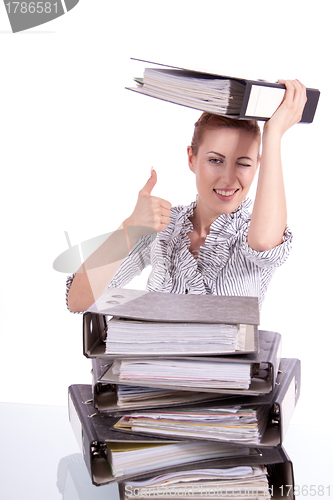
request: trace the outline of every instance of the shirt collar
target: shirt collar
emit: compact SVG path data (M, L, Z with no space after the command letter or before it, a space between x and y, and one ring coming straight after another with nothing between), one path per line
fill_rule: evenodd
M216 231L220 230L222 224L223 226L228 222L230 222L236 218L244 216L250 216L249 211L252 202L249 198L245 198L241 204L230 214L221 214L211 225L211 234ZM197 194L196 200L189 205L184 207L183 215L185 228L186 233L193 231L193 227L192 223L189 218L193 216L194 209L197 205L198 196Z

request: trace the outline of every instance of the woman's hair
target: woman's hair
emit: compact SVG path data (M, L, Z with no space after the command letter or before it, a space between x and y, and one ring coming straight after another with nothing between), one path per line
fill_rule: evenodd
M224 116L217 115L206 112L204 112L195 124L191 145L193 155L196 156L199 148L204 138L204 134L208 129L217 128L230 128L243 130L253 134L257 138L260 146L261 138L261 132L259 126L257 122L253 120L241 120L228 118Z

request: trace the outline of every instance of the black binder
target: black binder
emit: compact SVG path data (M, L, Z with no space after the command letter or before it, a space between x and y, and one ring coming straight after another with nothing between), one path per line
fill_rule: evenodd
M243 78L237 78L229 76L191 70L132 58L134 60L153 65L158 66L155 71L171 73L179 78L183 78L183 84L181 90L174 88L172 82L168 82L167 87L167 91L158 84L155 88L145 86L145 78L135 79L138 85L135 87L127 87L127 89L152 97L176 104L204 111L237 119L260 120L266 121L270 118L282 100L284 92L285 85L277 83L273 83L261 80L251 80ZM230 95L232 98L228 109L224 110L220 107L220 100L213 101L209 92L205 92L205 87L203 86L202 94L198 99L195 91L191 92L190 87L185 94L186 84L187 77L195 78L199 81L208 81L214 78L220 80L227 80L231 82ZM309 123L313 121L320 95L319 89L306 88L307 100L300 122ZM236 99L242 96L241 104L235 106ZM277 97L275 89L279 89ZM236 84L235 88L232 87Z
M119 419L111 414L101 412L97 412L93 405L91 386L87 385L71 385L69 389L68 408L69 406L69 419L76 437L93 484L98 485L106 484L120 480L113 475L111 464L112 462L112 453L107 444L114 443L127 443L130 445L139 443L156 445L157 444L170 444L181 443L178 440L148 436L115 430L113 426ZM223 443L220 446L221 451L229 461L230 446ZM233 446L233 454L244 455L244 448ZM133 475L125 474L121 478L133 477ZM245 454L251 451L246 447ZM259 453L256 449L251 454ZM158 470L157 465L154 470ZM136 473L135 476L140 475Z
M207 403L199 403L195 405L187 406L183 411L210 409L239 406L245 409L258 406L265 406L269 411L267 426L259 444L252 443L247 443L247 446L273 447L281 445L285 435L292 415L300 394L301 372L301 364L299 360L295 358L282 358L280 363L279 372L276 381L274 390L269 394L254 396L244 396L224 398L219 402ZM187 437L185 431L180 435L171 433L165 434L159 431L158 436L166 438L182 440L191 440L195 438ZM223 442L213 437L196 437L197 440L207 440ZM175 408L170 407L161 409L161 413L168 410L172 411ZM128 415L134 412L120 412L115 415ZM126 432L125 428L118 427L118 422L116 429ZM141 434L153 436L153 433L146 432ZM234 441L237 445L242 445L238 442ZM140 410L141 414L146 410ZM128 429L127 432L134 432ZM229 443L234 442L230 439Z
M221 394L230 395L256 395L269 393L273 389L277 374L280 361L281 345L281 336L279 333L259 330L258 334L259 338L259 352L255 353L235 356L224 356L208 358L203 359L229 363L250 362L252 366L252 381L249 389L223 389L217 390L202 388L199 392L194 383L192 386L182 387L175 385L172 389L195 392L198 396L198 400L202 399L202 392L211 392L211 400L221 397ZM156 387L170 389L170 386L164 386L161 381L154 383L154 381L143 383L129 381L129 382L120 380L119 376L113 373L113 368L117 366L120 360L113 360L102 358L92 358L93 369L94 403L97 409L106 410L119 410L117 403L117 389L119 384L126 385L140 385L148 387ZM147 408L157 406L154 402L148 405L144 402L141 408ZM180 404L179 400L176 404Z
M97 412L93 405L92 396L92 389L90 385L70 385L69 390L68 406L69 408L69 419L81 450L88 470L91 476L93 484L97 485L106 484L115 480L112 475L109 460L109 456L107 444L109 442L156 443L173 443L179 440L170 439L166 439L123 432L113 429L113 425L119 419L104 413Z

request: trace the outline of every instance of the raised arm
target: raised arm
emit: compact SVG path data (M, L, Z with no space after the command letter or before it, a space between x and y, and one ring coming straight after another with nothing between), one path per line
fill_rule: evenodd
M134 245L143 235L164 230L170 222L170 214L171 204L167 201L151 195L152 190L157 181L156 171L152 169L151 175L144 187L140 190L135 208L130 217L125 220L118 230L111 234L103 244L87 258L75 275L69 290L67 300L69 309L73 312L85 311L104 293L123 260Z
M264 125L262 141L262 154L258 179L257 190L253 208L251 221L248 233L248 243L251 248L258 251L268 250L282 243L287 221L287 211L281 157L281 140L284 133L293 125L300 121L306 101L306 89L298 80L288 81L281 80L278 82L286 85L284 100L274 114Z

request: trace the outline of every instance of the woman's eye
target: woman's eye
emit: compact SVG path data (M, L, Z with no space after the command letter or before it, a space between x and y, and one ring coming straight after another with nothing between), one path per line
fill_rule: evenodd
M218 158L211 158L210 157L209 162L213 164L218 164L222 163L222 160Z
M245 167L251 167L251 164L241 163L238 162L237 165Z

